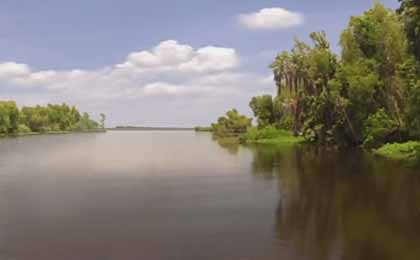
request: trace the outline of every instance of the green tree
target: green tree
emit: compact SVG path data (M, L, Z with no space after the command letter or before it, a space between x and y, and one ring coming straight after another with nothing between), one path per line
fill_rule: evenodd
M390 139L394 133L398 133L399 127L398 123L394 120L387 114L383 108L380 108L376 113L369 116L369 118L365 121L364 132L364 143L365 147L376 148L388 141L394 141Z
M406 61L408 57L407 46L407 41L404 33L403 26L395 12L385 8L381 3L376 3L373 8L364 13L363 15L351 18L348 28L343 31L340 43L343 50L342 56L344 65L363 66L368 69L365 74L377 74L378 81L378 87L375 93L376 99L376 103L384 107L387 113L396 118L402 125L401 116L403 107L402 100L403 87L396 78L398 67Z
M261 128L271 125L275 123L275 113L274 108L273 99L271 95L264 95L262 96L254 97L249 104L257 120L258 127Z
M405 31L408 38L411 52L415 55L418 61L420 61L420 0L399 0L401 3L401 7L397 10L404 24Z
M99 124L91 119L90 118L89 114L85 113L81 116L78 110L74 107L70 107L64 103L60 105L48 104L47 106L23 107L20 114L18 123L22 126L20 128L22 131L26 130L23 126L28 127L33 132L67 131L84 131L98 128Z
M5 134L9 134L16 133L18 129L19 122L19 118L20 114L15 102L13 101L0 101L0 133Z
M226 113L226 116L223 116L218 119L217 123L212 124L212 129L214 134L218 136L227 136L240 134L246 132L248 128L252 126L252 119L240 114L236 109L232 109Z
M103 113L100 114L99 127L103 129L105 128L105 125L106 115Z
M333 144L343 146L362 144L366 138L374 138L375 133L381 132L381 128L391 122L397 124L389 134L401 136L406 133L406 127L413 129L419 125L420 95L417 67L411 61L403 24L395 12L386 8L381 3L375 3L374 7L359 16L352 17L347 28L342 33L340 43L342 48L341 59L332 52L325 32L311 33L312 46L296 40L291 52L282 52L271 65L278 90L273 107L276 120L284 118L290 123L295 134L303 134L308 140L322 144ZM383 119L380 124L373 124L378 117ZM382 136L379 140L387 140L389 137ZM258 104L257 100L253 100L254 107Z

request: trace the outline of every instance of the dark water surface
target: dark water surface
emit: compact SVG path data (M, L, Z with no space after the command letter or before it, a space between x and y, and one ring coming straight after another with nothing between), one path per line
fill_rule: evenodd
M403 168L392 163L376 159L357 151L342 153L323 152L301 148L281 148L269 146L239 147L228 142L216 142L207 134L197 134L193 132L109 132L105 134L92 134L32 137L13 139L0 139L0 260L164 260L168 259L193 260L327 260L420 259L420 172Z

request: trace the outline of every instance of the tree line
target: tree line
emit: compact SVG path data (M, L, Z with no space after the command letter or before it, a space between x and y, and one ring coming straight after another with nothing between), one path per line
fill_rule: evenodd
M267 95L254 97L249 104L257 120L258 128L271 126L292 131L296 135L303 136L307 141L323 145L334 145L344 147L362 145L373 148L389 142L420 138L420 0L400 0L402 6L396 11L388 9L378 2L369 10L358 16L351 17L347 28L342 31L340 39L341 55L332 52L325 31L310 33L311 45L296 38L292 49L279 54L271 65L277 89L276 96ZM220 124L226 124L222 121L212 127L217 130Z
M22 134L34 132L35 133L61 132L72 131L85 131L104 128L105 120L105 115L101 113L99 123L91 119L88 113L81 114L75 106L71 107L64 103L60 105L49 104L46 106L39 106L32 107L26 106L19 109L14 101L0 101L0 134Z

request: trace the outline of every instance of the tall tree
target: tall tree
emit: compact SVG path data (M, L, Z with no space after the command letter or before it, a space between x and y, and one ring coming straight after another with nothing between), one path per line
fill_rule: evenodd
M254 97L249 104L254 113L254 115L257 119L257 123L260 128L262 128L271 125L275 123L275 115L274 108L273 99L271 95L264 95L262 96Z
M420 61L420 0L399 0L401 3L401 7L397 10L405 26L405 30L410 44L410 48L412 52L417 58L418 61Z
M99 124L100 128L104 129L105 127L105 125L106 115L103 113L100 114L100 119Z

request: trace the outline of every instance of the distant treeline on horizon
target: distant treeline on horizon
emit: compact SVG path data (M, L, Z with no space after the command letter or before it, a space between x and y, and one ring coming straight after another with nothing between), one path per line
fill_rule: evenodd
M150 130L148 131L155 130L192 130L195 128L177 127L152 127L134 126L116 126L115 128L111 128L108 130L117 130L128 131L143 130L143 131Z

